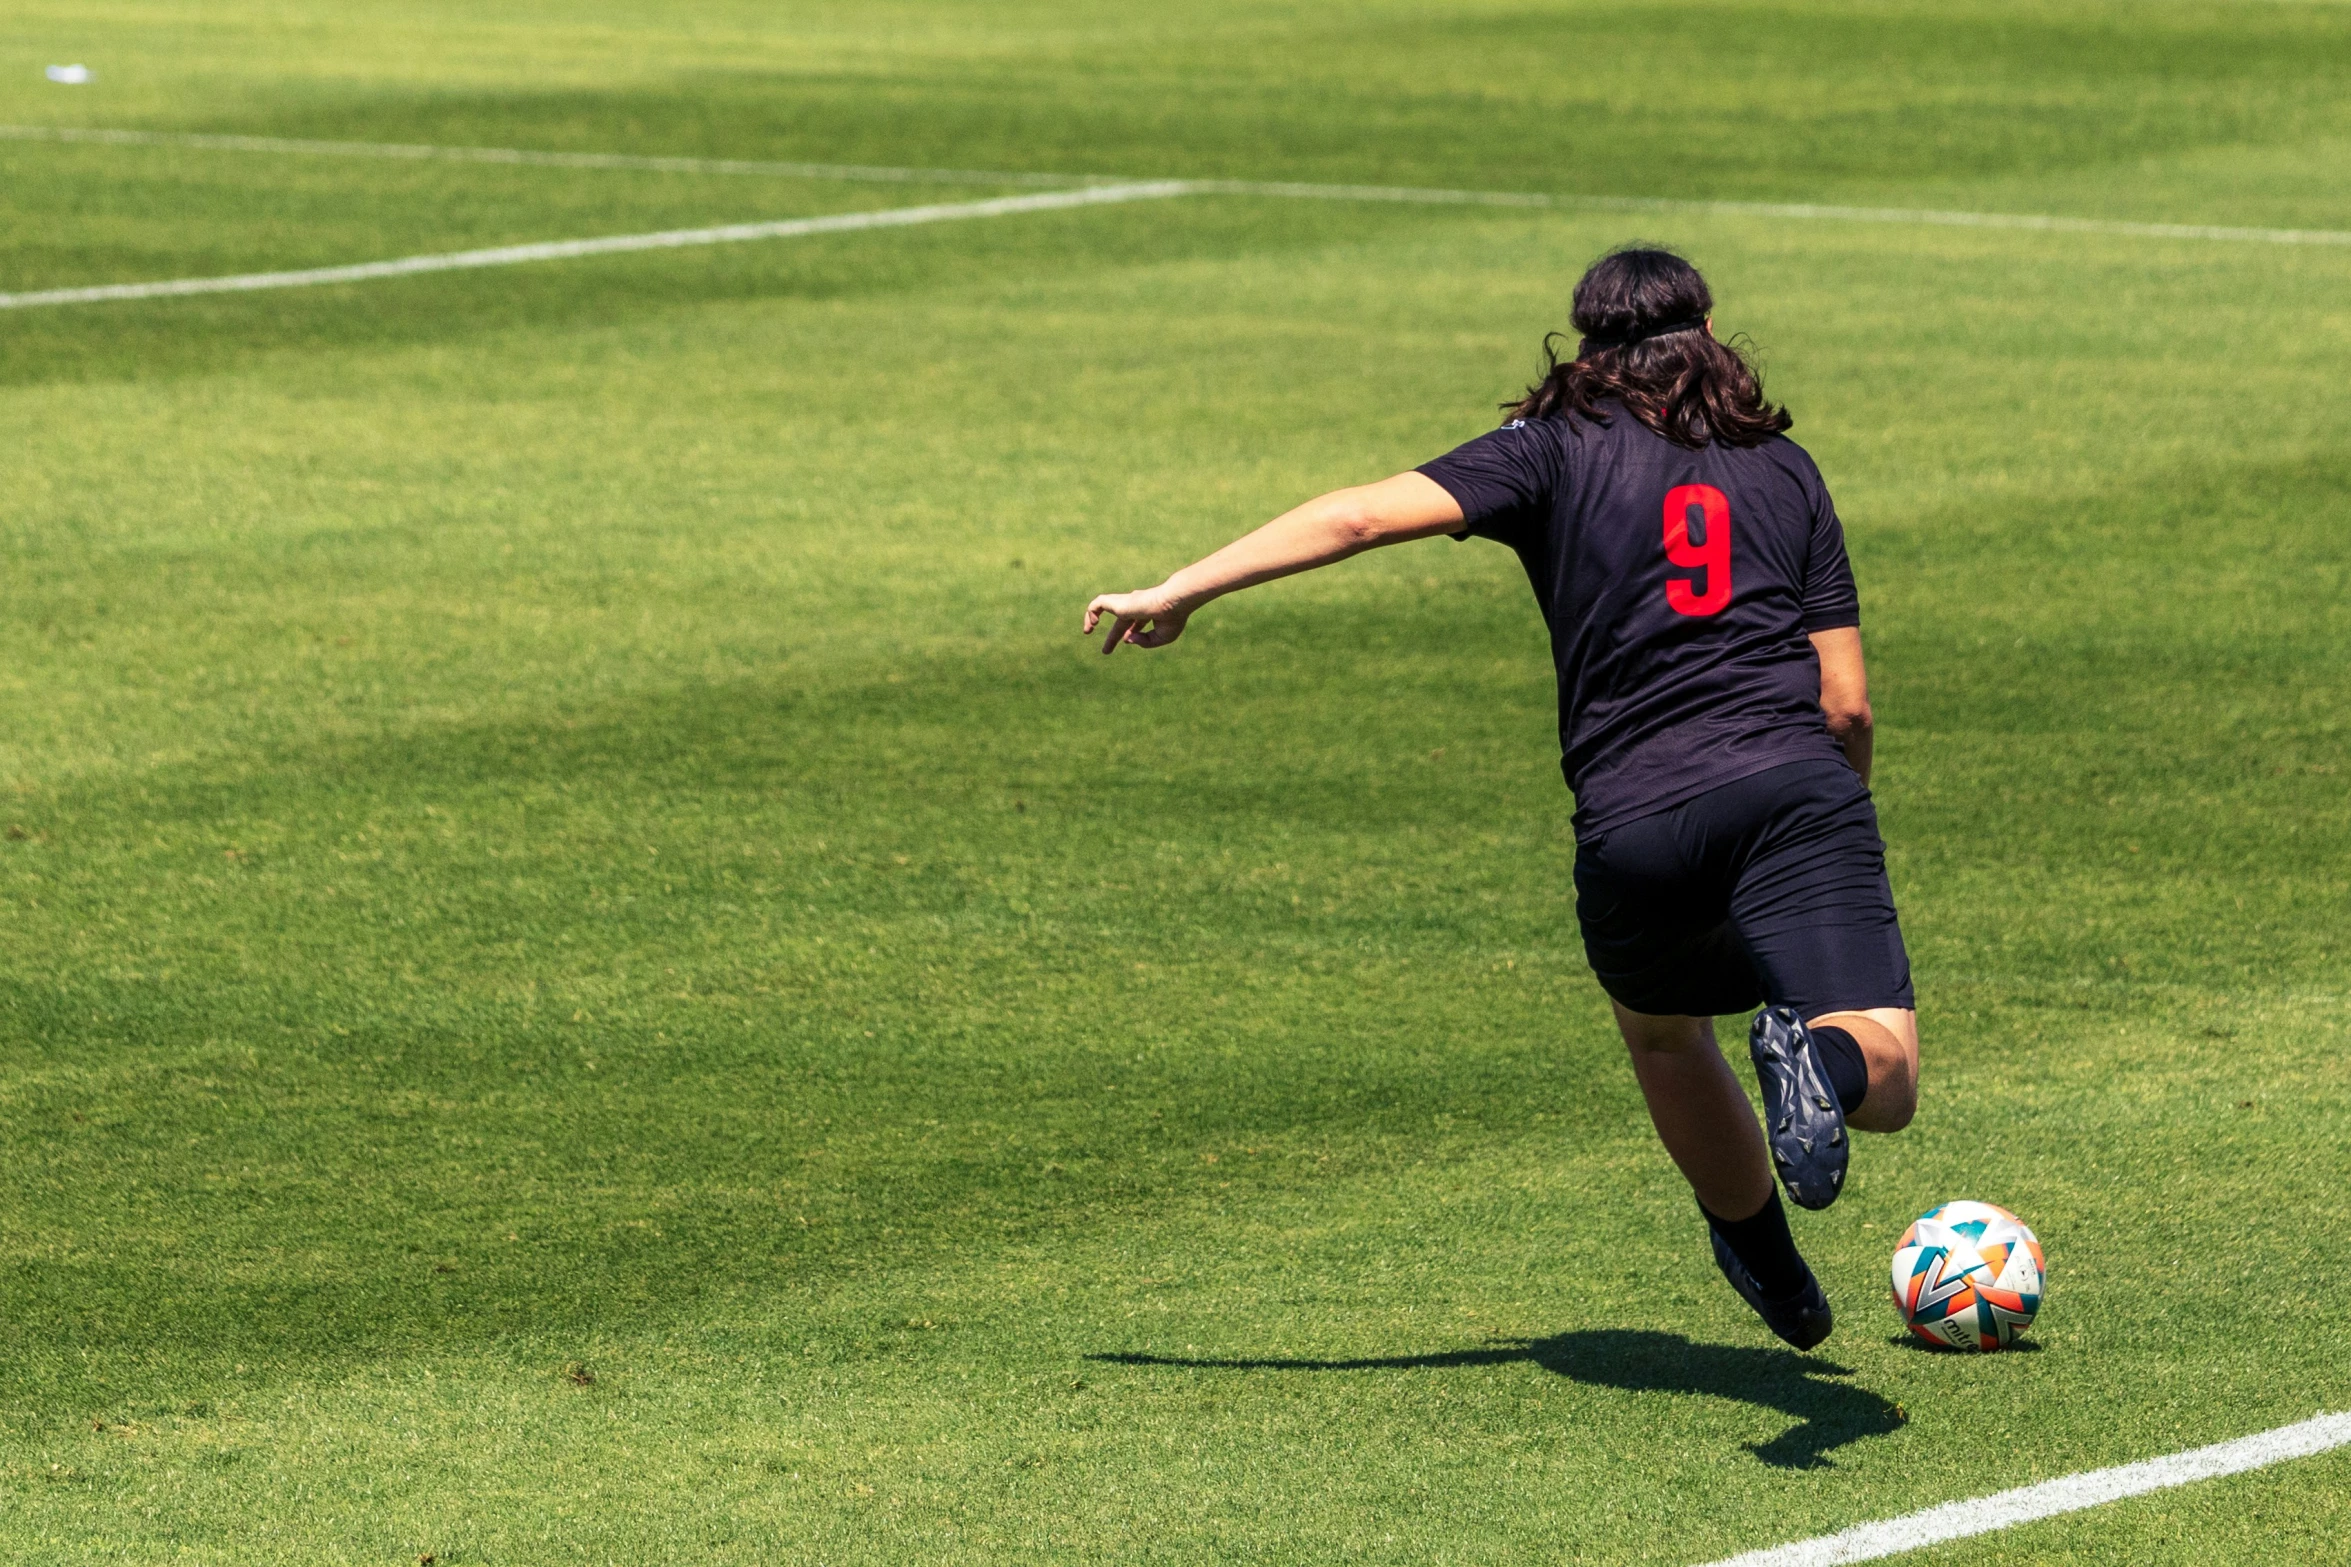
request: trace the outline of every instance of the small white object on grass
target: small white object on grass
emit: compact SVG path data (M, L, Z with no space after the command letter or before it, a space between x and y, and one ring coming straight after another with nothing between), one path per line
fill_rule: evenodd
M89 67L82 63L61 65L50 65L45 68L45 76L50 82L73 85L85 84L93 80L93 74Z

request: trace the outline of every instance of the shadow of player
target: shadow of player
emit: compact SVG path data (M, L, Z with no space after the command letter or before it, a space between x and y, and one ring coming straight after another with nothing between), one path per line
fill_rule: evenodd
M1829 1453L1850 1442L1895 1431L1906 1419L1894 1403L1842 1379L1853 1374L1847 1368L1789 1351L1699 1343L1671 1333L1602 1329L1570 1332L1533 1340L1498 1340L1485 1347L1414 1355L1352 1359L1258 1358L1198 1358L1129 1353L1095 1354L1089 1360L1126 1365L1311 1372L1465 1368L1527 1363L1580 1383L1629 1391L1704 1395L1744 1402L1788 1415L1799 1422L1771 1441L1748 1446L1759 1460L1775 1467L1798 1469L1827 1466Z

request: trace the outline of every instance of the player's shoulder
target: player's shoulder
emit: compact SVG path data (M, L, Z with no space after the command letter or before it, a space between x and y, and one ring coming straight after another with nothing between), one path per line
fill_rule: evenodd
M1826 495L1826 483L1817 464L1806 449L1784 434L1772 434L1752 446L1728 449L1743 454L1745 462L1769 470L1775 470L1795 482L1809 495Z
M1578 427L1583 420L1552 414L1528 418L1515 416L1470 442L1464 451L1483 449L1517 463L1531 463L1545 469L1575 464L1577 448L1584 438Z
M1537 440L1567 441L1576 438L1577 426L1585 422L1570 415L1554 413L1531 417L1513 417L1498 427L1495 433L1508 435L1515 439L1530 441Z
M1603 463L1623 441L1627 424L1639 429L1638 422L1620 414L1616 418L1599 419L1567 409L1530 418L1512 418L1493 433L1529 451L1538 448L1573 471L1594 463Z
M1771 433L1748 445L1732 446L1717 442L1723 452L1743 454L1749 461L1756 461L1815 475L1820 471L1807 449L1783 433Z

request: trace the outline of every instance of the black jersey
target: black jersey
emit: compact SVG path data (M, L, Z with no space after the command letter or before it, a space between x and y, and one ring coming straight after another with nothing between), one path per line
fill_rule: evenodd
M1470 533L1502 541L1520 556L1550 631L1558 680L1563 769L1576 797L1578 832L1588 836L1785 762L1843 755L1825 726L1817 658L1806 633L1859 624L1857 597L1838 520L1816 467L1800 446L1780 436L1746 449L1715 443L1697 451L1677 446L1613 405L1606 425L1580 418L1512 422L1420 467L1460 503Z

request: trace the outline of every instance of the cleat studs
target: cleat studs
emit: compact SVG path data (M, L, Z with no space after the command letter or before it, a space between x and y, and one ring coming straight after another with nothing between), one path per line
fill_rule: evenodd
M1799 1137L1798 1142L1803 1151L1808 1154L1813 1151L1813 1140L1805 1137Z
M1831 1109L1831 1102L1828 1098L1815 1094L1813 1099L1817 1107L1824 1111Z
M1844 1137L1843 1131L1841 1129L1833 1133L1829 1141L1829 1146L1834 1147L1839 1146L1843 1143Z

